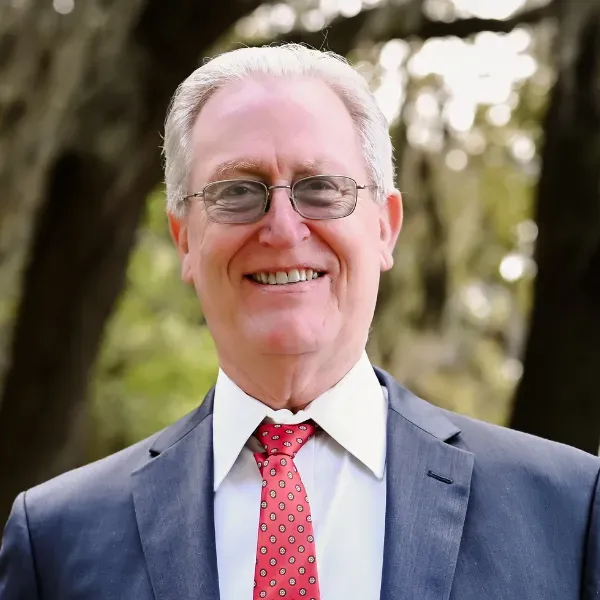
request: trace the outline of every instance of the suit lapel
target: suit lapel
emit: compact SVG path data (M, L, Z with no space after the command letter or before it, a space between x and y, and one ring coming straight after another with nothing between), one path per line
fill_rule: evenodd
M219 600L219 593L214 525L212 425L213 392L210 392L201 406L195 411L163 432L156 440L151 450L152 460L132 474L134 506L143 550L156 600Z
M450 445L447 441L461 433L438 409L419 399L400 386L386 372L375 369L380 381L387 388L389 401L386 468L387 478L387 492L381 600L447 600L450 595L469 497L472 468L474 459L473 454Z

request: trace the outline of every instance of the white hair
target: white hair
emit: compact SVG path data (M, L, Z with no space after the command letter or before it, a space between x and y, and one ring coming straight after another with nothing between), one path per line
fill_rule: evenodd
M277 77L302 76L316 77L329 85L345 104L356 126L363 153L370 185L376 186L375 200L382 203L386 196L394 187L394 171L393 154L387 121L363 77L342 57L332 52L324 52L297 44L286 44L281 46L246 47L221 54L198 68L180 84L173 97L166 119L163 151L165 159L165 176L168 211L178 217L184 217L187 211L187 204L184 198L188 193L188 179L193 157L191 133L199 112L212 94L229 83L250 77L255 74Z

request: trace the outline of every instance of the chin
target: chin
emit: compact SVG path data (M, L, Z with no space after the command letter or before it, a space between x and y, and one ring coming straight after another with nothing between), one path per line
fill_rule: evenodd
M290 355L310 353L316 351L326 343L326 333L323 329L323 327L314 329L306 325L299 324L296 326L290 322L277 325L273 324L266 329L253 332L251 337L259 347L261 352L267 354L273 354Z

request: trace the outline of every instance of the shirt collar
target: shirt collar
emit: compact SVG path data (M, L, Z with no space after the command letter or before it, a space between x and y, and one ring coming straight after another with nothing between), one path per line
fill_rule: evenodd
M215 492L233 466L242 449L258 426L266 419L283 424L293 424L312 419L331 437L372 471L379 480L383 477L386 453L386 434L387 400L365 351L357 363L338 383L311 402L306 408L294 414L288 410L273 410L244 392L220 369L217 377L213 418L214 488Z

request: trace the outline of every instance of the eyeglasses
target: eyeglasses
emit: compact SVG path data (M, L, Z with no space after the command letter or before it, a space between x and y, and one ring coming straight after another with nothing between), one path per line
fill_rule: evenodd
M303 178L290 185L280 185L268 186L260 181L236 179L213 182L206 185L202 191L184 197L185 202L197 197L204 201L208 217L214 222L226 224L242 224L255 222L261 219L269 209L271 190L278 189L290 189L290 201L295 211L305 218L314 220L337 219L348 216L355 210L359 190L377 186L358 185L356 181L349 177L337 175L320 175Z

